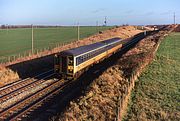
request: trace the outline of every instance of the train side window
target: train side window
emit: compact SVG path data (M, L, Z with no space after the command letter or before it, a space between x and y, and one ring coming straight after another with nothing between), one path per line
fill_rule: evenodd
M87 53L85 56L85 62L87 59Z
M79 64L80 64L82 59L81 58L80 56L79 58Z
M86 54L86 59L87 61L89 56L88 55L90 54Z
M78 57L77 60L77 65L81 64L80 63L80 57Z
M83 60L83 56L81 56L80 58L81 62Z
M87 58L87 55L88 54L84 55L84 59L86 62Z
M93 56L95 56L95 50L93 53Z
M82 56L82 63L84 60L84 56Z
M79 58L80 57L76 58L76 66L79 65Z
M86 56L85 54L83 59L84 59L85 62L86 60Z

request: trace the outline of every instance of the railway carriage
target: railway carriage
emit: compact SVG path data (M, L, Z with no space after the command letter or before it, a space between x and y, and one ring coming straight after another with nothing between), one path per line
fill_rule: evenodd
M94 64L99 62L108 57L114 53L118 51L119 51L122 46L122 42L123 43L121 38L113 38L111 39L110 39L92 44L83 46L76 48L71 49L63 51L59 53L55 54L55 73L63 78L70 80L72 80L80 76L86 69Z

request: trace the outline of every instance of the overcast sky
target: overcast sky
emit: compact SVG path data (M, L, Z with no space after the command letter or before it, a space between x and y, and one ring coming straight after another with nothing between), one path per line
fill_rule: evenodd
M176 12L176 22L180 24L180 0L0 0L0 24L31 24L54 25L73 25L78 22L82 25L96 25L97 20L99 24L103 24L104 18L107 15L107 24L110 25L133 24L139 25L150 24L169 24L173 23L173 13Z

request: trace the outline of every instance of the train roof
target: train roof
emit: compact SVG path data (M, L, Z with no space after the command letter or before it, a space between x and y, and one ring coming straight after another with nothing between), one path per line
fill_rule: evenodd
M95 49L105 45L108 44L121 40L121 38L114 38L110 39L99 42L88 45L82 46L75 48L67 50L61 52L61 54L66 55L70 55L77 56L87 52Z

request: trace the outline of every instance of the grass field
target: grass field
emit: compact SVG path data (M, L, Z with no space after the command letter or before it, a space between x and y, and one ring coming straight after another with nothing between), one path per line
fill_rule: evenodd
M15 55L21 53L25 51L31 50L31 29L27 28L28 29L14 29L4 30L0 29L0 58L4 56L8 56ZM54 46L58 43L68 42L72 41L77 40L77 27L60 27L56 28L34 28L34 48L37 49L41 49L47 47ZM108 29L113 27L98 27L98 30L97 27L80 27L80 39L87 37L96 33L99 31L102 31Z
M179 121L180 119L180 33L173 33L165 39L162 42L157 52L156 57L152 64L147 67L147 69L137 81L136 84L135 89L132 93L128 111L127 115L124 119L125 121L134 120L142 121L153 120L164 121L168 120L175 121Z

